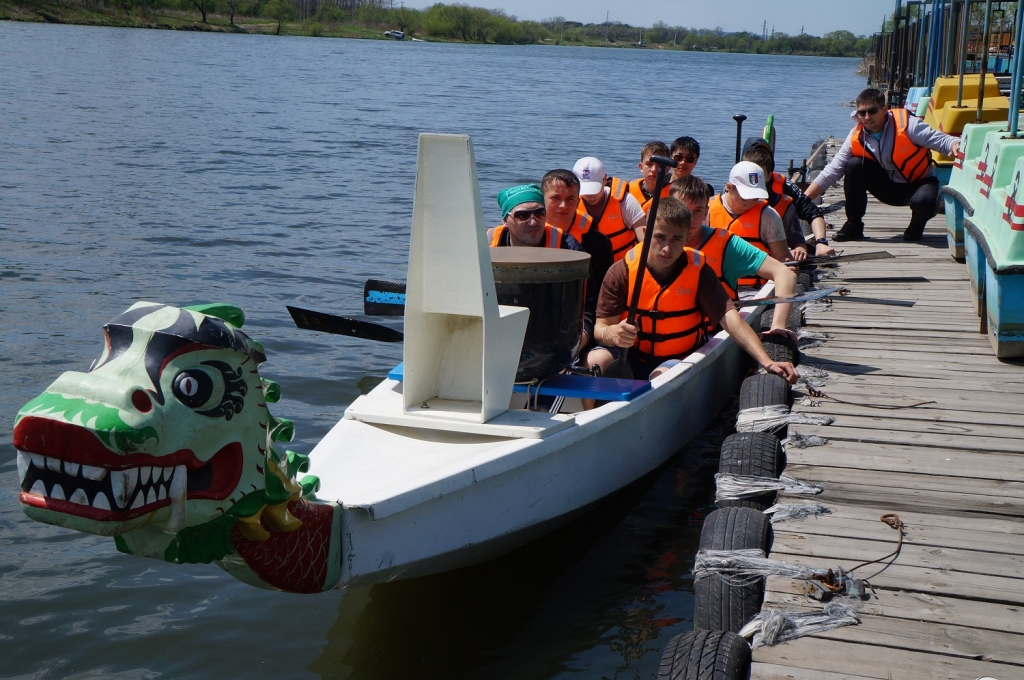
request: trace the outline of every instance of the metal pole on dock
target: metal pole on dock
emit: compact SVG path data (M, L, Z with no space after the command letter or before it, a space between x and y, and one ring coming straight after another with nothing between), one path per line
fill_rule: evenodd
M989 54L991 7L992 0L986 0L983 28L982 48L983 54L977 101L976 122L982 122L982 117L984 97L984 91L987 69Z
M929 57L929 66L927 83L933 83L939 75L942 51L943 37L943 25L945 17L945 0L935 0L935 12L933 12L933 31L934 39L932 48Z
M942 74L945 78L951 75L952 67L952 62L955 42L953 38L955 29L955 0L951 0L948 15L945 22L944 61L942 70Z
M925 42L925 32L924 9L923 2L911 0L908 4L908 15L912 4L919 6L918 21L918 33L916 55L914 73L914 82L915 86L921 86L925 84L926 78L925 70L926 66L925 54L926 50L923 49Z
M959 78L957 100L956 108L963 108L963 98L964 78L966 66L967 46L969 29L970 7L968 0L965 0L964 5L962 28L961 37L959 68Z
M887 87L888 91L888 102L890 106L895 106L894 91L895 86L896 64L898 56L896 35L899 23L902 4L902 0L896 0L893 18L893 24L892 37L890 49L889 69Z
M1010 104L1008 118L1010 137L1015 139L1018 135L1019 112L1022 90L1022 75L1024 71L1024 49L1020 49L1024 38L1024 2L1018 2L1015 18L1015 27L1014 59L1012 63Z

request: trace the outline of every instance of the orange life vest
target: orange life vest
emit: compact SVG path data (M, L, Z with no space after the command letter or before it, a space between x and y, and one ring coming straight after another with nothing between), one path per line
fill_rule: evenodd
M686 247L682 256L688 260L677 278L665 287L661 286L645 267L638 307L637 321L639 325L637 338L634 347L640 359L646 362L657 362L685 356L703 343L705 326L703 315L697 306L697 292L700 272L704 259L700 252ZM637 244L625 257L629 279L628 301L632 299L643 244ZM622 318L626 318L628 313L623 313Z
M647 199L645 190L644 189L645 199L641 202L641 206L645 214L649 213L651 205L653 201L653 196ZM670 185L667 185L663 187L661 194L661 198L669 197ZM637 181L642 186L642 179Z
M617 192L621 190L620 186L625 189L624 193L628 193L633 196L641 206L646 215L649 211L652 196L646 190L643 183L644 179L641 177L630 182L626 182L614 177L609 185L612 195L617 195ZM667 183L663 188L661 196L663 198L669 195L670 186Z
M777 172L772 175L770 186L768 190L770 195L769 202L772 208L776 210L780 217L784 216L789 207L794 201L793 197L784 194L784 188L786 180L785 176ZM774 203L770 202L774 199Z
M569 230L564 232L568 234L578 241L582 243L582 236L589 231L594 220L586 212L584 208L582 211L578 204L576 213L570 226ZM546 226L552 229L558 229L548 224Z
M620 182L615 188L611 189L602 214L596 221L596 226L601 233L608 237L613 251L613 261L617 262L623 258L626 254L637 242L634 231L625 224L622 212L622 203L626 194L626 184ZM591 217L582 198L577 209L577 213L582 216Z
M541 247L554 248L560 248L562 244L563 231L549 225L545 225L545 239ZM501 241L507 227L503 224L494 228L490 245L490 247L499 247Z
M718 229L724 229L748 242L764 252L771 255L768 244L763 241L760 234L761 220L763 211L771 209L766 199L761 199L751 208L740 216L734 218L724 206L720 193L711 199L709 206L709 226ZM762 286L767 281L755 276L740 278L737 282L739 286L746 286L751 285Z
M908 183L919 181L927 175L930 165L931 155L928 149L918 146L910 140L907 130L909 123L909 115L906 109L891 109L891 113L895 124L895 133L892 154L892 160L898 171ZM877 162L881 162L863 145L864 130L862 122L851 132L851 151L855 157L865 158Z
M712 268L730 299L737 301L738 297L737 291L728 283L723 274L724 268L724 253L729 242L733 235L728 230L711 228L711 233L705 241L697 248L705 258L705 262Z

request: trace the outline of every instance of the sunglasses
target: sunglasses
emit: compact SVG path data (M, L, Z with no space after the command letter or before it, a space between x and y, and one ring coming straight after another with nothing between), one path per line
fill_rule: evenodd
M546 215L546 209L542 207L531 210L518 210L511 213L514 219L520 222L525 222L534 217L542 220Z
M694 164L697 160L697 156L693 155L688 155L678 154L673 156L673 159L681 163Z
M879 110L879 106L875 106L865 110L857 110L855 114L859 117L864 117L871 116L877 114Z

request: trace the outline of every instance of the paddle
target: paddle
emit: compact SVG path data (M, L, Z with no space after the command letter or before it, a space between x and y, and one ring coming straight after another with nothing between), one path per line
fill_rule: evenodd
M738 303L738 307L755 306L763 306L790 303L799 303L812 301L838 294L837 300L894 306L911 307L915 305L915 301L897 300L891 300L876 298L866 298L846 296L841 292L847 289L840 287L834 287L826 289L816 290L791 296L777 296L765 298L742 300Z
M364 285L364 314L371 316L404 316L406 286L404 282L369 279Z
M795 266L811 264L826 264L837 261L852 262L894 258L895 256L886 251L873 251L875 252L841 255L821 256L810 256L804 260L783 262L784 266Z
M678 163L670 158L652 155L649 160L659 165L659 169L647 222L648 226L647 235L642 242L641 251L626 320L629 325L640 327L636 320L637 310L642 290L642 283L647 267L647 259L649 255L654 227L660 202L661 195L665 182L668 167L677 167ZM617 358L604 373L604 377L611 377L632 378L632 372L626 359L628 348L619 348L619 354Z
M742 114L733 115L733 118L736 122L737 126L736 135L736 140L735 163L739 163L741 158L741 133L743 121L744 121L748 118Z
M321 312L286 306L297 327L304 329L365 339L384 342L402 342L404 338L403 333L382 325L350 318L337 316Z

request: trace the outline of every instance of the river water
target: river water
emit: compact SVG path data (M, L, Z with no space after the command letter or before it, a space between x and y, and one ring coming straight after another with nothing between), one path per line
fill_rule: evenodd
M634 178L641 145L689 133L703 144L697 172L720 188L732 163L735 112L749 115L751 132L774 112L780 163L808 155L814 140L849 129L849 103L863 84L854 60L576 48L445 45L0 23L0 516L0 678L459 678L654 677L662 648L673 635L692 627L691 571L702 513L711 499L715 448L692 446L663 469L570 526L495 562L436 577L306 597L266 592L241 584L209 564L180 567L118 554L111 541L30 522L19 509L11 429L16 410L65 370L85 370L101 350L101 324L139 299L183 305L223 299L245 309L248 333L264 343L269 359L261 373L282 383L284 397L274 413L295 420L299 436L292 448L307 453L341 415L347 404L400 361L401 347L297 331L284 310L287 303L351 316L360 313L362 283L367 277L404 278L418 132L465 132L473 137L487 221L497 224L496 191L589 155L599 156L613 174Z

